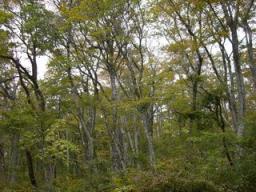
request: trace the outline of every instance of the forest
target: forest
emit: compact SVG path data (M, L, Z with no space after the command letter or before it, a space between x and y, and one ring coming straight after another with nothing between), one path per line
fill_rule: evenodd
M256 186L256 0L0 0L0 192L256 192Z

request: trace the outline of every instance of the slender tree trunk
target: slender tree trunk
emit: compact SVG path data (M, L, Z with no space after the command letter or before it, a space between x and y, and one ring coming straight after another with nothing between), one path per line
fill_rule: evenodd
M89 133L87 140L88 151L87 158L90 162L91 161L94 159L95 154L94 154L95 152L94 145L93 132L95 127L96 115L96 108L93 103L92 106L89 106L88 113L88 117L87 126L86 126L88 130L88 135Z
M248 61L252 76L252 79L255 92L256 90L256 65L254 56L253 45L252 40L253 42L252 30L249 25L247 21L245 22L244 23L244 29L246 36L247 51L248 55Z
M226 132L225 127L225 119L224 121L222 106L219 99L217 99L217 104L216 115L218 122L219 125L223 133L225 133ZM234 163L232 159L231 154L229 150L228 145L226 140L226 136L224 135L222 139L224 150L224 152L228 161L231 167L232 166L234 165Z
M122 134L120 130L120 128L118 128L118 119L116 102L118 101L117 81L116 78L115 72L114 72L110 70L109 72L111 85L112 91L112 113L111 118L112 124L111 122L111 127L112 147L112 156L113 166L114 170L122 170L126 169L126 165L124 160L124 156L122 152L123 151L123 141Z
M155 159L156 161L154 148L153 141L153 107L150 103L150 105L146 107L145 111L142 112L142 116L144 131L147 141L148 148L149 162L152 167L155 165Z
M237 109L235 95L235 86L233 74L230 61L228 61L227 64L227 71L230 83L230 89L227 83L226 86L226 90L228 98L230 113L231 111L231 119L233 128L235 131L238 130L238 124Z
M5 153L4 144L1 140L0 142L0 177L3 182L5 182L6 178L6 172L5 159L5 155L4 155Z
M12 138L11 145L10 159L9 170L9 180L11 184L15 184L17 180L17 172L16 174L18 163L19 155L18 144L19 140L19 136L18 134L14 134Z
M238 111L238 123L237 134L238 136L242 136L244 133L244 124L245 106L245 91L244 80L242 74L240 58L239 49L239 43L238 38L237 31L236 27L232 25L231 27L232 39L233 58L235 67L238 93L239 108Z
M88 129L87 125L85 121L84 116L82 113L80 113L78 114L80 123L83 133L83 134L85 137L85 139L84 139L86 143L86 157L87 161L91 162L94 158L94 142L91 134L89 130Z
M140 126L138 124L137 118L134 114L133 119L135 127L134 134L134 145L135 153L136 161L139 156L140 150L139 144L140 138ZM138 161L134 162L136 163L137 168L140 168L140 165Z
M190 136L192 136L194 128L198 121L197 117L195 117L197 109L197 97L198 87L197 74L196 76L193 80L192 85L192 105L191 107L192 115L189 120L189 132Z
M237 112L237 127L236 132L238 136L242 136L244 133L244 127L245 107L246 107L245 100L246 102L245 95L245 88L243 76L242 74L241 61L239 50L239 46L238 31L237 33L238 27L239 7L241 6L237 5L234 11L233 9L234 14L229 11L231 8L230 2L224 2L221 4L225 17L226 21L230 29L231 35L232 53L234 66L236 77L236 83L238 99Z
M34 171L33 162L32 154L31 153L27 148L25 151L27 163L28 169L28 175L30 179L30 181L32 185L32 186L36 188L37 187L37 183Z

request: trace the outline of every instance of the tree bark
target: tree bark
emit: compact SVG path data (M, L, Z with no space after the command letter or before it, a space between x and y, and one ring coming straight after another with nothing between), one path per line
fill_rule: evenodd
M149 160L150 165L152 168L155 164L155 152L153 142L153 106L150 104L151 105L147 106L143 109L142 116L144 132L146 137L148 150Z
M19 155L18 144L19 140L19 136L18 134L14 134L12 138L11 145L10 163L9 166L9 180L11 184L15 184L17 180L17 172L16 174L18 163Z
M228 11L231 9L229 4L223 3L222 4L222 9L224 13L227 24L229 26L231 34L231 38L232 42L231 41L232 46L234 67L235 68L236 80L236 85L238 92L238 96L237 117L237 128L236 132L238 136L243 136L244 132L244 127L245 107L246 107L245 100L246 102L245 95L245 88L244 81L242 73L241 64L241 60L239 50L239 46L238 31L237 33L238 27L238 26L239 5L236 6L236 10L234 10L234 15Z
M253 39L252 32L252 30L249 25L247 21L245 21L244 24L244 29L246 36L246 41L248 57L248 61L250 69L252 75L252 79L254 88L254 91L256 91L256 65L254 55L252 39Z
M116 102L118 101L117 81L115 73L112 68L110 71L109 69L110 81L112 90L112 94L111 98L112 102L112 109L111 114L112 112L111 119L112 121L110 130L112 139L112 153L113 169L118 171L126 169L126 165L124 160L123 147L123 139L122 134L120 128L118 128L118 119Z
M37 188L37 183L34 171L33 162L33 160L31 152L27 149L25 151L27 163L28 169L28 175L30 179L30 181L33 187Z
M5 159L5 155L3 154L5 154L4 143L3 144L1 140L0 142L0 177L3 182L5 181L6 175Z

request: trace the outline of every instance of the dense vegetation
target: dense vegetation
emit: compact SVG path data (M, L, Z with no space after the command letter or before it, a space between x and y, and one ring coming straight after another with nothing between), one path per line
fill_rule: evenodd
M256 61L255 37L256 5L255 0L50 0L46 1L26 0L2 0L0 7L0 173L0 191L7 192L17 191L68 192L133 192L252 192L256 190ZM47 70L42 78L42 71L47 61Z

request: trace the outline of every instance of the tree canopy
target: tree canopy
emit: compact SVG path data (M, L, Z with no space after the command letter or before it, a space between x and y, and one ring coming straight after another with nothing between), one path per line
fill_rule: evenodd
M97 191L116 192L162 192L167 191L190 192L244 192L255 191L256 185L256 58L255 37L256 5L255 0L71 0L2 0L0 7L0 191L93 192ZM42 70L47 61L47 71Z

